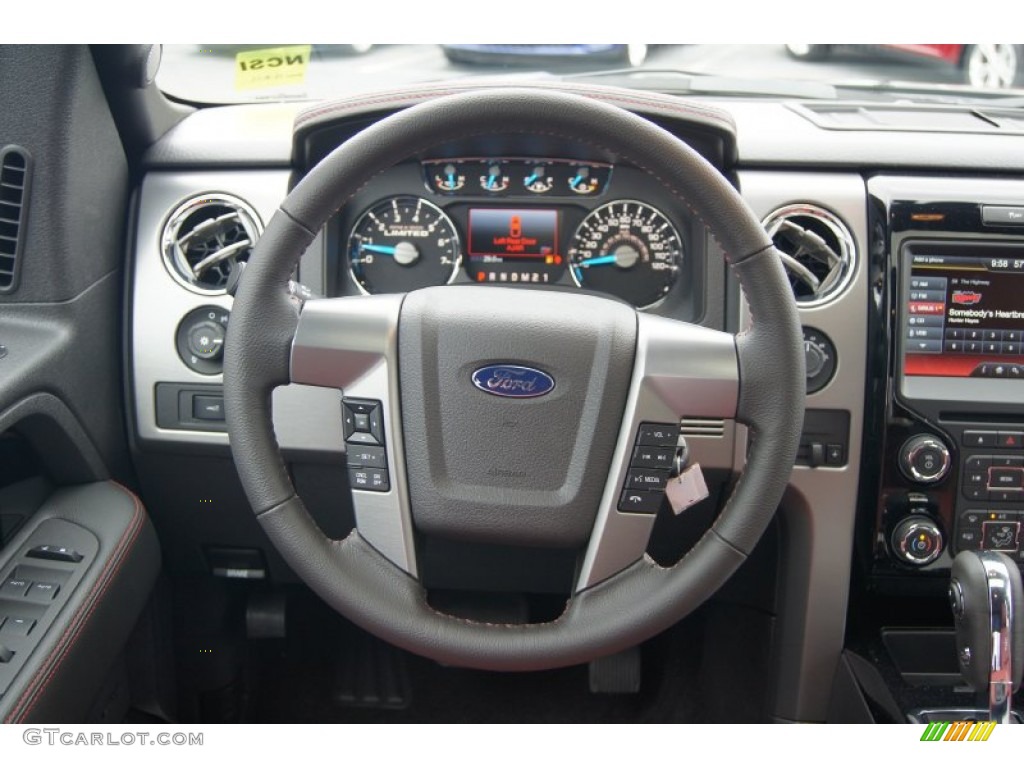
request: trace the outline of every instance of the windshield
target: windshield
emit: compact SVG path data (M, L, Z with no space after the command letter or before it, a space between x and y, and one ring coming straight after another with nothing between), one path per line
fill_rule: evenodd
M915 92L958 100L1014 93L1024 85L1024 45L980 44L903 44L869 45L782 44L734 45L560 44L388 45L360 44L169 45L165 47L157 85L172 98L199 104L317 100L405 86L419 82L471 78L598 78L608 84L678 93L688 92L830 98L862 98L873 93Z

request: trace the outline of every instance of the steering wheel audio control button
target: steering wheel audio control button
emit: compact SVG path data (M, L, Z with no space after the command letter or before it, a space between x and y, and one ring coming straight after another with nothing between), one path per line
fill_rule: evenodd
M664 491L668 478L668 470L661 470L638 468L630 468L626 484L627 489Z
M645 423L640 425L638 432L637 444L641 446L646 446L667 447L674 448L678 442L679 432L679 425Z
M658 512L665 497L663 491L648 491L627 489L622 492L618 505L619 511L626 512L653 514Z
M669 469L672 467L675 456L675 451L671 448L662 448L642 445L635 448L632 456L631 467L638 468Z

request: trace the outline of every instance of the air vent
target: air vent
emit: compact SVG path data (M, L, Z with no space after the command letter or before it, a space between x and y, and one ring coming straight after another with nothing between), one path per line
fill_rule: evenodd
M30 158L26 151L17 146L6 146L0 152L0 292L6 293L13 292L17 287L24 235L26 228L30 186L31 170Z
M852 236L844 224L832 213L815 205L797 204L778 209L762 223L781 254L797 303L803 306L817 306L828 302L840 294L848 285L854 273L855 261L855 249Z
M723 437L725 430L725 423L722 419L694 418L684 417L680 419L680 433L685 437L693 437L697 436L706 437Z
M162 250L167 268L175 279L190 289L206 294L219 294L224 292L228 277L234 264L247 260L261 231L261 223L252 208L239 199L223 194L209 194L192 198L183 203L169 217L162 234Z

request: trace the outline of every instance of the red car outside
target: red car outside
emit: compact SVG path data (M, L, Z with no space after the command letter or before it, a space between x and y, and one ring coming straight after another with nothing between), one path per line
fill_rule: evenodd
M947 62L960 70L966 83L975 87L995 89L1005 89L1019 86L1024 78L1021 71L1022 47L1017 44L888 44L880 47L916 56ZM795 58L803 60L822 60L828 57L836 46L824 44L786 44L787 52Z

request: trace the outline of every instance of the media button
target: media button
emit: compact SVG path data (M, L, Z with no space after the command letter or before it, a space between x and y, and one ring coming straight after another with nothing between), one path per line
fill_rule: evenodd
M1013 468L991 467L988 471L988 486L990 490L1000 489L1011 490L1019 490L1024 489L1024 468Z

